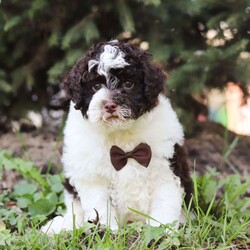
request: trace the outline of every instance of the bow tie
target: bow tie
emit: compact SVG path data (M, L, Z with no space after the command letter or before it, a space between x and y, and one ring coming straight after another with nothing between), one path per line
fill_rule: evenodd
M148 167L149 164L151 159L152 154L150 146L144 143L140 143L139 145L134 148L135 149L129 152L125 152L120 148L116 146L112 146L110 150L111 163L118 172L120 170L127 164L128 158L132 158L145 167Z

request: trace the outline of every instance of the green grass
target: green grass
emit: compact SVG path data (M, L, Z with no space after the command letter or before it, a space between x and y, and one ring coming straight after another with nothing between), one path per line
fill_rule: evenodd
M241 249L250 249L250 198L246 196L246 192L250 185L250 176L243 177L237 174L228 176L224 178L219 178L218 174L213 168L203 176L193 175L194 185L194 194L191 207L185 208L187 222L180 226L179 230L170 234L165 234L166 224L159 227L152 227L139 222L126 225L115 233L104 227L88 223L84 224L82 228L50 237L40 232L40 227L50 218L63 212L64 208L62 189L63 176L61 174L55 175L46 174L42 175L32 163L18 158L13 158L8 152L0 151L0 178L7 171L16 171L24 178L16 183L12 192L5 190L0 194L0 249L77 249L183 249L229 249L235 247Z

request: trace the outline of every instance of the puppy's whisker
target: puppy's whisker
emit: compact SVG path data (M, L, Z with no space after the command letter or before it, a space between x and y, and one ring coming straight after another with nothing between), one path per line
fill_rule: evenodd
M132 116L132 112L131 109L124 107L122 109L121 107L119 114L120 112L121 116L125 118L130 117Z

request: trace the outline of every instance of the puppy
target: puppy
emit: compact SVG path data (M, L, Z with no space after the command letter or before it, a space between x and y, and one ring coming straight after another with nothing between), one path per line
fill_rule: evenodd
M108 226L114 230L125 223L139 220L154 226L170 223L176 221L176 228L180 219L182 207L182 199L185 192L186 203L190 200L192 189L192 183L182 146L183 142L183 130L169 101L164 95L165 75L161 69L152 64L150 54L131 44L115 40L105 43L100 43L92 47L83 58L79 59L73 67L63 78L61 83L71 100L70 109L64 132L64 146L62 160L64 166L65 184L65 200L67 211L65 215L56 217L41 229L47 233L58 233L63 229L72 230L74 222L76 227L81 227L85 221L99 222ZM151 217L141 216L143 212ZM132 210L139 210L139 214Z

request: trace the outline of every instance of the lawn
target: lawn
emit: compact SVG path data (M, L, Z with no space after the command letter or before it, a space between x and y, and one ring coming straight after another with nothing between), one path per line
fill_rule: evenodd
M250 249L250 199L249 194L250 176L242 176L238 174L223 177L213 168L201 177L195 171L193 175L194 185L194 193L191 206L184 208L187 219L186 223L181 225L178 231L166 234L167 224L160 227L152 227L139 222L132 223L120 228L117 232L113 232L101 225L87 223L81 228L50 237L38 231L42 225L55 215L62 214L64 210L63 197L63 177L61 173L54 175L49 173L41 174L37 167L31 162L26 161L20 158L16 158L6 151L0 151L0 176L2 180L10 173L14 171L20 175L20 180L14 185L13 189L2 189L0 183L0 249L78 249L195 249ZM139 213L141 211L133 211Z

